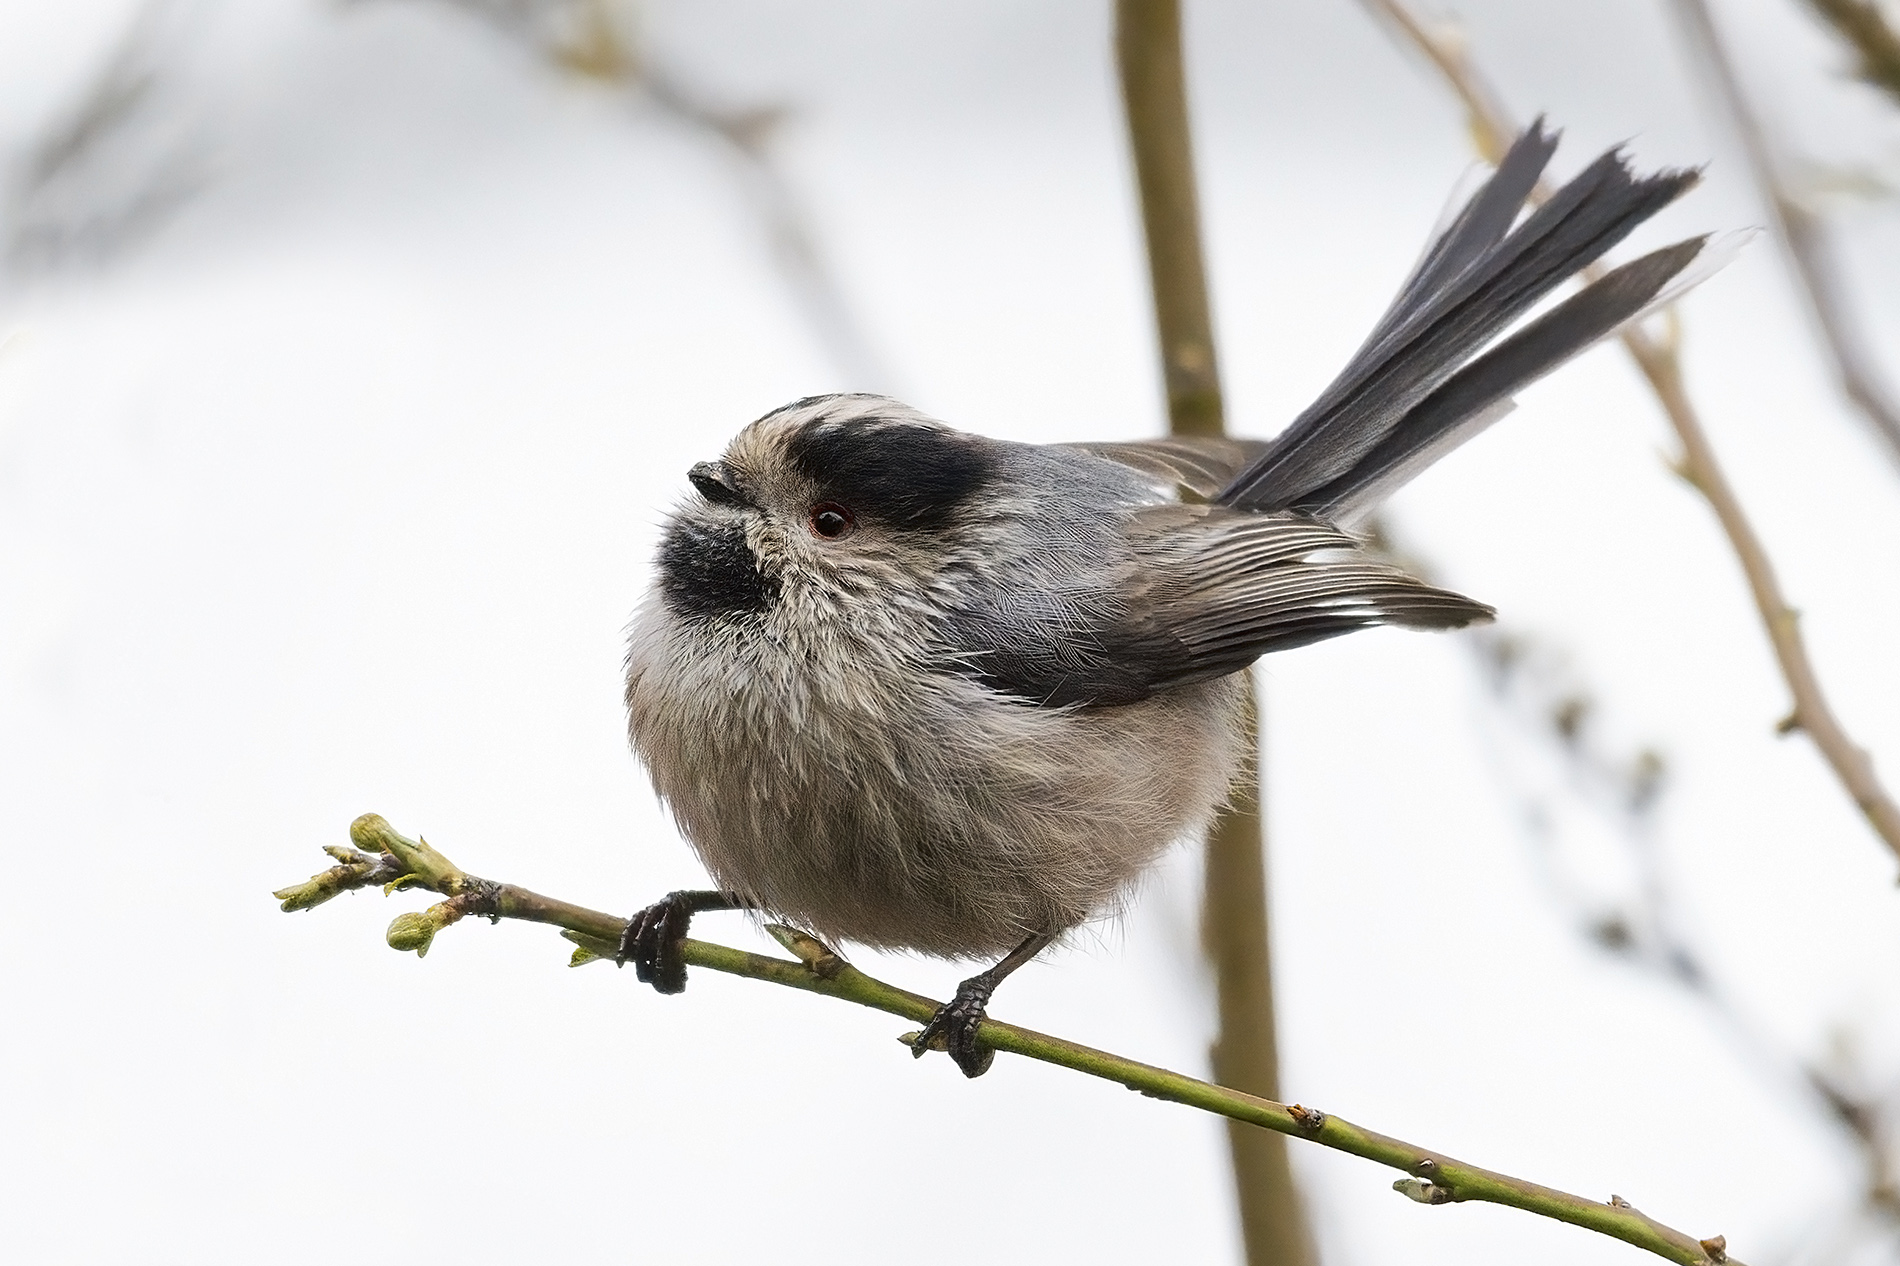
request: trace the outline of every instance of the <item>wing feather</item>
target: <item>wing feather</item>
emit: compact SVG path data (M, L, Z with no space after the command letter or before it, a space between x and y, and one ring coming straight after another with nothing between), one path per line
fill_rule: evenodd
M985 613L958 623L956 639L968 670L996 689L1044 706L1125 704L1171 688L1240 671L1260 656L1383 624L1430 630L1454 628L1492 618L1491 608L1456 593L1433 587L1368 554L1354 537L1324 522L1298 515L1260 515L1207 504L1163 503L1136 512L1127 533L1132 555L1114 590L1120 600L1112 607L1085 613L1070 607L1057 619L1048 610Z
M1143 606L1150 635L1142 644L1159 649L1143 676L1153 690L1234 672L1263 655L1369 627L1391 624L1424 629L1455 628L1492 618L1491 608L1458 594L1431 586L1368 554L1355 538L1325 523L1303 517L1244 514L1211 507L1158 507L1143 514L1135 536L1154 582Z

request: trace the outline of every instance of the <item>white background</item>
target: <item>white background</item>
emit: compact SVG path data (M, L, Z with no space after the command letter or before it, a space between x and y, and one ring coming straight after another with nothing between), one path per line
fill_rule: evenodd
M184 154L202 189L151 235L104 261L8 272L0 299L0 817L8 866L0 934L0 1250L31 1262L1015 1261L1236 1261L1238 1248L1218 1122L1010 1057L979 1083L901 1050L892 1018L702 971L681 998L660 998L607 967L567 972L563 941L529 925L455 927L422 962L381 944L387 920L420 900L360 894L290 919L267 894L320 868L354 816L374 809L475 872L621 912L703 877L624 748L620 638L683 471L763 410L846 382L791 302L731 158L665 115L554 71L480 22L432 4L252 2L179 8L153 128L98 173L104 204L140 155ZM1683 992L1592 949L1543 880L1499 753L1527 739L1499 722L1461 640L1377 631L1264 664L1284 1094L1385 1132L1599 1199L1613 1192L1754 1262L1829 1259L1862 1170L1798 1085L1755 1061ZM970 430L1047 441L1151 434L1160 416L1144 274L1102 4L668 3L647 13L653 53L717 102L790 106L779 153L899 395ZM1736 1003L1800 1058L1821 1059L1844 1026L1880 1090L1900 1071L1895 868L1804 740L1773 737L1787 703L1733 562L1703 505L1666 470L1667 427L1619 352L1602 348L1524 396L1519 412L1393 503L1407 542L1591 682L1610 746L1659 745L1671 762L1658 842L1679 913ZM1437 82L1350 3L1190 4L1190 65L1219 336L1235 429L1271 434L1325 383L1384 304L1470 157L1459 114ZM1693 295L1683 314L1691 388L1778 563L1844 721L1900 781L1900 480L1829 384L1771 241ZM1643 165L1710 162L1708 183L1632 245L1763 221L1739 160L1657 5L1467 2L1468 31L1514 108L1564 125L1563 171L1627 137ZM1131 914L1012 980L998 1015L1185 1071L1203 1072L1211 1006L1194 947L1195 859L1186 851L1158 873ZM1294 1146L1328 1263L1631 1262L1627 1246L1504 1209L1411 1205L1368 1162ZM1721 4L1752 84L1817 162L1895 168L1900 128L1789 4ZM0 140L16 166L112 50L131 5L0 4ZM1900 235L1892 204L1837 199L1875 345L1900 337ZM1630 882L1552 767L1549 800L1583 881L1612 897ZM947 993L957 966L860 954L861 965L914 988ZM702 935L769 948L741 919L720 917Z

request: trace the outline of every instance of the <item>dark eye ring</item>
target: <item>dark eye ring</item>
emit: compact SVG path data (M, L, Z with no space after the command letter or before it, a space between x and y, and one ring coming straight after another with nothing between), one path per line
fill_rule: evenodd
M809 526L812 533L822 538L836 540L849 535L855 524L855 518L848 508L837 503L825 502L812 507L809 518Z

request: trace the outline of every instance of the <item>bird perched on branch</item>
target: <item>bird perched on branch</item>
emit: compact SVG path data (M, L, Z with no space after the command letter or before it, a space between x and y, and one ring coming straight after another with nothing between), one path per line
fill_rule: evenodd
M1512 394L1714 270L1707 238L1686 240L1613 270L1515 330L1535 305L1697 181L1691 170L1637 177L1613 150L1528 214L1523 210L1557 143L1537 123L1440 231L1370 337L1320 397L1270 443L1201 439L1033 446L963 433L885 396L850 394L800 399L749 424L718 459L691 468L694 495L672 515L658 551L656 582L633 622L626 691L632 745L719 889L671 894L630 921L621 954L662 993L686 986L678 945L695 912L756 908L826 938L996 964L967 981L916 1041L919 1053L938 1040L970 1077L989 1065L976 1030L995 985L1065 932L1106 912L1171 844L1202 831L1223 803L1245 755L1245 671L1258 656L1378 625L1447 630L1491 618L1487 605L1420 581L1365 551L1349 527L1399 485L1509 410Z

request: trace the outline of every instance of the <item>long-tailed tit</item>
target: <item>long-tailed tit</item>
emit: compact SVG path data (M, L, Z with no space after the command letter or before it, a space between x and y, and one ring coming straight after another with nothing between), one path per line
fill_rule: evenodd
M1613 270L1514 331L1538 302L1697 181L1690 170L1636 177L1612 150L1539 207L1521 214L1557 140L1534 124L1436 237L1370 337L1319 399L1270 442L1198 440L1033 445L968 435L880 395L832 395L799 400L750 423L719 458L691 468L695 494L673 514L658 551L656 580L633 625L626 691L631 742L719 890L672 894L631 921L622 953L663 993L685 988L677 945L696 911L753 907L828 938L951 958L1001 960L965 983L918 1041L939 1037L968 1076L988 1067L974 1032L996 983L1065 932L1109 910L1163 850L1207 826L1242 764L1244 673L1258 656L1381 624L1449 630L1491 617L1485 604L1421 582L1365 551L1349 527L1396 487L1511 408L1512 394L1690 284L1711 264L1707 238L1685 240Z

